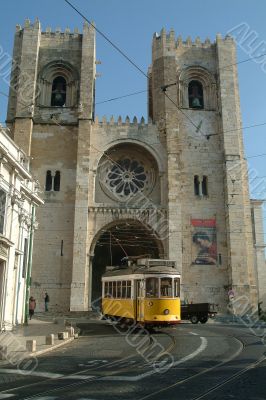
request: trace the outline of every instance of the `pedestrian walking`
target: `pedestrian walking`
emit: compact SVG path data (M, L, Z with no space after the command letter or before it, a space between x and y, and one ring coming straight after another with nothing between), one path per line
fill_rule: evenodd
M49 297L48 293L46 291L44 299L45 305L45 312L48 312L48 304L50 300Z
M34 314L34 313L36 306L36 301L32 295L29 300L29 314L30 320L31 320Z

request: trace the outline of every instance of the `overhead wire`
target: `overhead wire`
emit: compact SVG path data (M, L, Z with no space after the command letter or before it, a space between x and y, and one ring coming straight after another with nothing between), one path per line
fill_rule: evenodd
M64 1L69 4L74 10L92 26L93 26L95 30L109 42L120 54L124 57L147 78L148 78L147 74L138 67L138 65L134 62L117 46L102 32L93 25L82 13L67 0ZM164 93L165 95L175 106L190 122L204 137L208 136L203 133L189 116L181 109L178 106L168 95L165 90ZM132 95L139 94L140 92L136 92L133 94L133 93L128 95L122 96L120 98L127 97ZM116 100L119 98L114 98L115 99L111 99L103 101L104 102ZM113 161L111 162L116 162L108 156L109 155L103 154L108 157ZM251 157L246 157L248 158L252 158L257 156L249 156ZM257 155L258 157L263 155L265 154L260 154L262 155ZM247 60L243 60L242 62L249 61ZM236 62L235 64L231 64L233 65L237 64ZM8 97L5 93L4 95ZM120 167L119 163L117 165ZM141 92L146 92L147 91L143 91ZM229 66L224 66L226 67L230 66L228 65ZM259 126L260 124L256 125ZM239 129L234 129L237 130Z

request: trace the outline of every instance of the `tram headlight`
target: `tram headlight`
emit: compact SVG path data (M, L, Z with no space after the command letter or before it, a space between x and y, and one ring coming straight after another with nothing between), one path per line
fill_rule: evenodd
M168 315L169 313L169 309L166 309L163 311L164 315Z

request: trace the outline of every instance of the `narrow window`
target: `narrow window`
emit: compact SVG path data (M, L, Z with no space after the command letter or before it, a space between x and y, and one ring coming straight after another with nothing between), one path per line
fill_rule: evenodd
M117 298L121 298L121 281L118 281L117 284Z
M5 215L6 207L6 193L2 190L0 190L0 233L3 234L4 230Z
M200 194L200 184L199 177L200 176L196 175L194 177L194 194L197 196L201 195Z
M114 297L113 286L113 282L109 282L109 291L110 297Z
M180 278L174 278L174 296L176 297L180 297Z
M54 178L54 191L60 191L60 171L56 171Z
M53 81L52 85L52 89L51 106L55 106L60 107L64 106L66 101L66 80L61 76L57 76Z
M113 283L113 294L112 292L113 298L117 298L117 283L115 280Z
M126 298L131 298L131 281L127 281L127 289Z
M46 173L46 179L45 190L47 191L51 191L52 189L52 175L50 170L49 169Z
M202 194L203 196L207 196L208 194L208 181L207 176L203 176L202 185Z
M126 281L122 281L122 298L126 298Z
M109 297L109 284L108 286L109 282L105 282L104 285L104 297L107 298Z
M203 89L203 87L202 85L199 81L193 80L189 83L188 90L189 104L189 108L202 109L204 108Z

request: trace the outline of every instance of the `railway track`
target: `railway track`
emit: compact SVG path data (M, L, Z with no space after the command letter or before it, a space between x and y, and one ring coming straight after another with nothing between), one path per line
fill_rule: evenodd
M194 379L207 374L215 370L219 370L219 368L223 367L228 364L238 356L242 352L245 347L245 345L239 338L233 337L241 343L241 347L233 356L226 360L221 362L214 366L206 369L195 374L187 378L180 380L173 384L169 385L158 391L154 391L154 392L137 399L138 400L144 400L151 399L155 397L164 393L164 397L167 398L167 392L170 389L177 388L181 385L183 386L187 383L191 383ZM265 355L255 361L249 364L232 375L228 378L222 379L222 381L215 385L209 387L197 396L191 397L188 399L193 400L198 400L205 399L216 391L222 388L228 384L235 381L240 377L252 369L256 368L259 365L266 360L266 356Z
M12 388L1 392L1 394L8 394L15 391L28 389L32 389L39 386L49 382L53 381L53 385L57 380L59 384L64 381L64 384L45 391L42 391L31 396L25 397L24 396L23 400L37 399L39 396L43 396L52 394L60 391L77 387L81 386L85 384L90 383L94 381L100 380L103 376L99 376L92 378L83 379L77 382L66 384L65 381L67 377L71 377L80 375L84 375L86 373L91 372L91 370L95 371L99 370L104 367L102 365L98 367L90 367L79 371L75 373L68 374L58 378L49 378L41 381ZM166 332L163 332L166 336L170 338L170 343L163 353L160 353L160 356L168 352L172 351L176 344L176 340L174 336ZM119 367L119 364L123 363L135 357L136 357L136 353L131 355L120 360L114 361L108 364L108 366ZM147 348L146 346L145 351L149 351L149 348L152 348L155 342L152 334L148 333L149 342ZM108 376L112 376L118 373L116 371L108 373ZM122 372L125 372L131 368L124 368Z
M208 386L202 390L199 389L199 394L193 396L193 392L189 397L189 391L185 394L185 398L192 400L197 400L206 399L211 395L228 384L235 381L250 370L257 367L266 359L265 355L257 360L252 362L228 376L228 373L233 365L231 362L238 357L245 348L245 343L235 336L230 335L238 344L238 348L236 352L226 359L209 368L206 368L188 377L179 380L160 389L138 398L138 400L157 399L162 397L167 398L170 390L176 388L178 393L178 388L182 386L183 394L187 384L189 389L195 387L197 378L203 379L205 377L206 381L211 380L213 372L219 380L219 370L221 373L221 379L218 383ZM71 376L84 374L101 370L102 366L98 367L93 367L85 368L77 373L66 375L62 378L48 379L33 383L21 386L1 392L1 394L20 391L20 389L33 389L39 386L39 390L35 393L23 397L19 396L20 399L28 400L50 395L62 396L60 392L69 390L81 387L102 379L102 375L91 378L81 379L77 382L67 383L65 380L67 376ZM163 353L172 353L176 345L176 338L173 334L166 332L159 332L158 338L163 337L169 338L169 342ZM120 360L116 360L108 364L116 369L116 371L110 371L106 376L111 377L117 375L117 369L120 364L135 357L135 353ZM147 348L148 349L153 347L157 336L149 334ZM40 386L48 386L48 382L52 382L53 388L41 391ZM131 368L123 368L123 373Z

